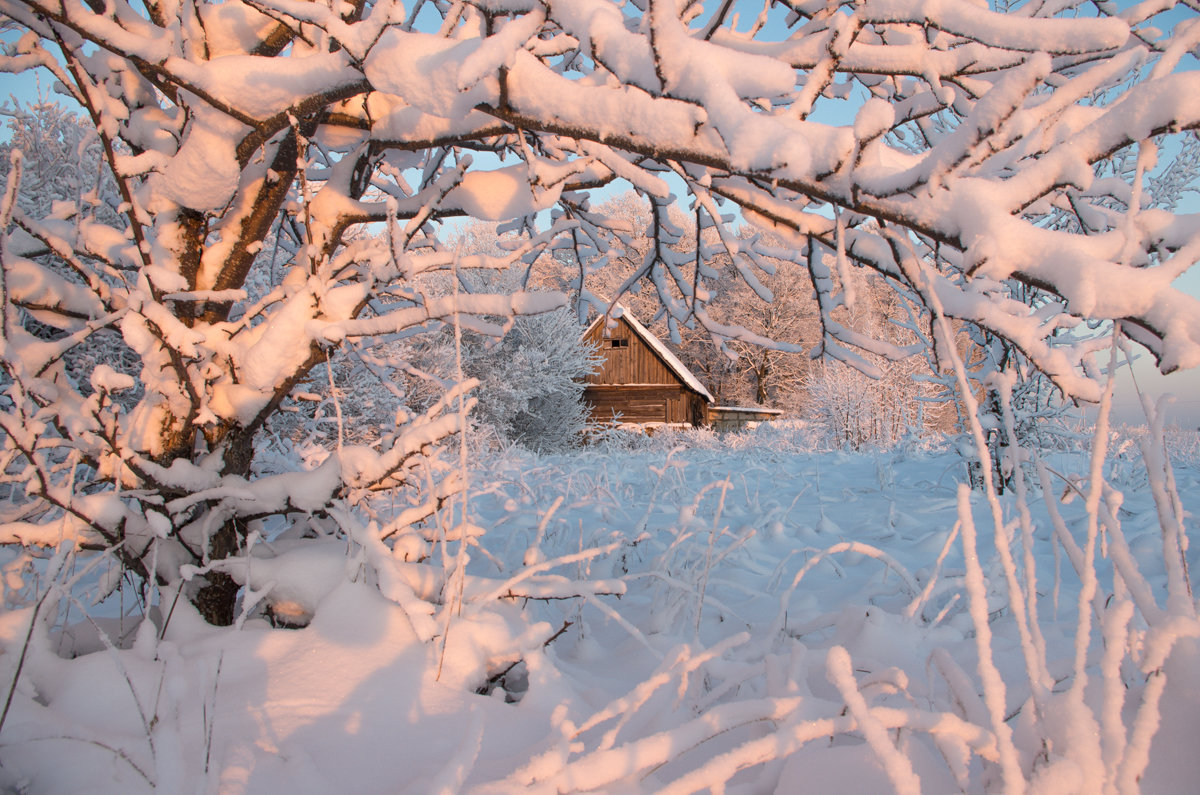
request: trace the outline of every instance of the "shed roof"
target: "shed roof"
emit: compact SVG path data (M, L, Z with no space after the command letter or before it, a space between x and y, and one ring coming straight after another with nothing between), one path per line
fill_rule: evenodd
M699 380L668 347L621 305L614 305L608 315L601 315L592 322L584 333L584 337L591 332L608 317L625 320L637 336L656 353L666 366L684 383L700 395L709 403L715 402L714 398Z

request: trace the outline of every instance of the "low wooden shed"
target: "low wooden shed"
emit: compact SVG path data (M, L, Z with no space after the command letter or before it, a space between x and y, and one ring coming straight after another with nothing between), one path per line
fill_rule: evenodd
M753 428L763 422L769 422L779 419L783 414L782 410L765 408L760 406L752 407L730 406L709 406L707 411L708 423L715 431L735 431L747 428Z
M660 424L701 426L708 422L707 408L715 399L696 377L661 341L632 316L617 306L609 316L597 318L584 333L584 339L596 345L603 359L600 368L586 379L584 399L589 405L594 419L603 422L617 417L621 422L642 425Z

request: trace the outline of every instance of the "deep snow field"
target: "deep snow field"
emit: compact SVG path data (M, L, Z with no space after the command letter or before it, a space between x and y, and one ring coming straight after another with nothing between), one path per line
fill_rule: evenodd
M479 456L471 465L466 578L455 578L459 545L423 544L416 534L383 546L368 526L344 518L349 535L290 549L263 544L249 599L282 594L315 614L305 629L274 628L255 616L228 630L206 627L185 602L161 595L167 629L131 618L103 624L116 645L68 660L54 653L70 640L34 631L0 739L0 783L11 791L44 793L615 792L1002 792L1017 774L1045 792L1091 791L1099 776L1126 780L1152 794L1194 792L1200 779L1200 654L1185 628L1166 664L1161 709L1138 710L1153 681L1142 667L1156 638L1140 611L1119 628L1090 621L1086 689L1073 674L1080 584L1036 486L1030 482L1031 557L1025 558L1017 499L1011 490L1000 497L1018 568L1036 561L1035 595L1022 608L1039 616L1032 642L1048 680L1037 704L984 493L969 492L983 578L966 561L958 503L967 468L953 449L913 446L867 453L805 452L805 429L763 429L738 436L672 435L552 457L511 450ZM1125 498L1115 517L1156 603L1165 607L1167 571L1151 483L1131 441L1118 442L1104 472ZM1087 458L1063 453L1047 458L1064 527L1085 548L1086 485ZM0 614L0 680L6 696L30 625L28 607ZM1110 525L1098 541L1097 611L1138 591L1114 580L1106 555L1115 539ZM1200 472L1195 455L1173 464L1190 532L1200 507ZM85 623L70 632L81 650L96 633ZM383 499L371 505L380 521L397 508ZM986 612L969 596L973 585L986 588ZM1186 556L1193 571L1200 561L1194 546Z

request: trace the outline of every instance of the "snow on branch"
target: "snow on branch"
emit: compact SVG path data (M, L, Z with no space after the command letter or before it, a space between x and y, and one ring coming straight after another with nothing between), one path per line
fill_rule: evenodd
M123 555L147 554L159 542L193 565L231 553L248 531L236 523L235 494L261 479L271 511L307 507L270 489L260 450L263 437L303 441L281 416L309 411L294 400L347 339L392 342L448 325L491 337L507 332L515 316L550 312L567 298L528 288L569 263L578 307L604 305L593 289L596 274L613 263L639 260L618 293L650 287L675 338L699 329L728 353L743 342L789 352L797 345L747 330L707 307L729 279L767 300L773 293L754 266L763 260L740 243L741 223L774 229L812 278L824 333L821 350L870 370L870 357L903 358L917 350L854 331L840 318L853 301L855 267L876 271L914 300L1007 342L1070 398L1099 399L1096 329L1118 324L1167 371L1200 365L1200 302L1176 286L1200 256L1200 218L1175 209L1195 174L1192 140L1200 126L1200 75L1183 67L1198 29L1190 5L1173 25L1162 25L1160 3L1090 18L1060 3L1003 13L965 0L872 0L859 4L792 3L782 24L736 23L726 7L707 17L695 3L570 0L421 4L411 10L389 0L326 7L286 0L200 0L181 17L158 3L0 0L0 14L23 34L0 61L5 71L47 69L85 111L75 134L61 125L25 151L43 186L5 202L3 306L10 426L45 417L43 435L6 439L19 482L35 484L47 518L60 515L71 491L114 494L126 524L87 516L113 542L135 535ZM412 479L409 465L466 424L395 405L378 462L344 461L325 498ZM621 180L652 198L651 224L636 227L592 204L595 192ZM501 224L503 242L493 252L451 251L445 222L463 216ZM516 294L447 294L464 269L526 268ZM107 363L136 386L110 395L80 375ZM430 482L410 507L415 517L444 502L448 490ZM696 219L694 240L686 240L671 191L678 191ZM153 527L146 510L176 505L181 526ZM47 162L65 136L79 142L65 171ZM97 480L78 484L65 475L68 457ZM654 245L637 252L642 228Z

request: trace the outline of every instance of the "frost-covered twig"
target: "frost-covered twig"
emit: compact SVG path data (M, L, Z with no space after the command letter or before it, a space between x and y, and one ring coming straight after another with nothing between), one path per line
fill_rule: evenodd
M622 546L621 542L614 542L603 547L592 548L551 559L543 561L535 565L527 566L513 576L478 599L471 601L488 602L512 594L512 589L520 583L542 572L555 568L573 563L590 560L609 554ZM619 588L615 593L623 593L623 589ZM605 586L611 589L616 583Z
M769 636L774 637L784 629L786 616L790 599L806 575L820 562L832 556L845 552L861 554L878 560L900 576L910 595L916 597L921 590L909 572L889 554L880 549L861 542L842 541L814 554L797 573L792 582L782 593L778 612L768 631Z
M912 618L919 614L923 606L927 602L937 583L939 574L946 557L958 535L961 528L961 523L956 522L939 553L927 583L920 593L910 603L904 612L907 617Z
M16 204L18 189L21 180L23 155L19 149L13 149L10 155L10 168L3 196L0 200L0 327L4 341L12 340L10 310L10 294L8 286L8 262L9 256L8 229ZM4 361L6 369L10 366L8 362L10 355L5 344L0 350L0 361Z
M922 790L920 780L912 769L911 763L891 742L882 723L873 715L855 681L849 654L842 646L834 646L827 654L827 676L837 688L864 736L882 764L898 795L920 795Z

